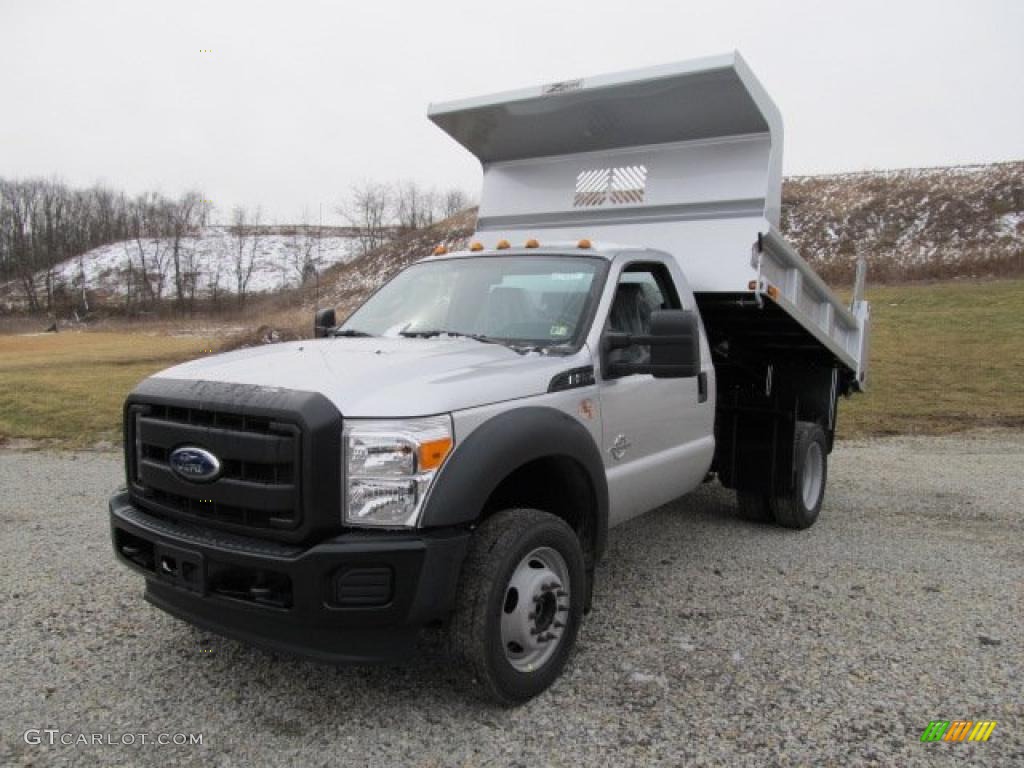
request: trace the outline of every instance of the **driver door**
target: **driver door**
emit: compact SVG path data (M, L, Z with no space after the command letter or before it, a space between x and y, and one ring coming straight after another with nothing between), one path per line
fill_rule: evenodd
M698 381L707 376L683 378L655 378L650 373L610 377L604 369L609 361L642 363L649 359L650 347L636 345L602 355L599 389L603 431L603 456L608 478L610 501L610 524L617 524L674 499L693 489L705 477L713 452L713 405ZM619 272L601 335L610 330L637 335L649 334L651 312L660 309L695 309L680 302L681 293L666 262L648 259L625 263ZM702 342L702 372L710 365Z

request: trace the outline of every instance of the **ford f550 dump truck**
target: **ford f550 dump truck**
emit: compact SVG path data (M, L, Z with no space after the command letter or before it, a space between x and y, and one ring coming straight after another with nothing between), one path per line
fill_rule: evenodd
M440 627L483 691L501 703L521 702L543 691L560 674L580 630L610 528L679 497L712 477L736 492L741 515L799 530L813 524L821 512L839 397L865 388L869 311L859 286L847 308L779 234L782 128L779 113L738 54L574 81L430 107L429 118L481 160L483 184L477 234L466 250L429 256L398 273L339 325L329 309L317 314L315 339L232 352L179 365L146 379L128 396L123 414L127 484L109 503L116 557L145 576L146 600L175 616L230 637L335 663L402 659L424 628Z

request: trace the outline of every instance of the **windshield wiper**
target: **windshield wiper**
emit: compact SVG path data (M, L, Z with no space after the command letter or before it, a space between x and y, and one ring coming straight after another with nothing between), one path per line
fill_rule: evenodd
M331 333L331 336L342 337L370 337L374 334L355 329L337 329Z
M502 341L480 334L465 333L454 331L439 329L431 329L429 330L405 330L400 332L400 336L408 338L428 338L442 335L446 335L454 337L469 338L484 343L502 344Z

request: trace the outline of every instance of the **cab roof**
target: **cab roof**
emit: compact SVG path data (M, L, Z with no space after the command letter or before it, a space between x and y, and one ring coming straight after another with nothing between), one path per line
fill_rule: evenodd
M506 247L498 247L500 240L488 244L476 239L473 244L483 246L475 249L468 247L451 251L437 252L418 261L422 262L455 258L462 258L484 256L529 256L543 255L573 257L598 257L610 261L623 252L642 252L650 249L640 246L605 242L589 241L589 247L581 247L579 241L564 241L540 242L535 246L528 247L524 243L510 244Z

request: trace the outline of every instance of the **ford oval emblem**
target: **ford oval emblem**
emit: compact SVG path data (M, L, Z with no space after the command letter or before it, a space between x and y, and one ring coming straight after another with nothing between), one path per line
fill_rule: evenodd
M219 459L207 450L192 446L184 446L176 449L169 455L169 464L173 472L180 477L191 482L209 482L214 480L219 476L221 469L221 464Z

